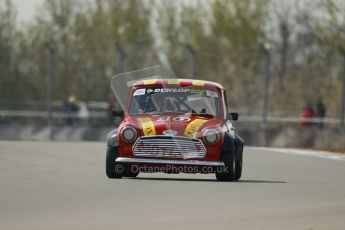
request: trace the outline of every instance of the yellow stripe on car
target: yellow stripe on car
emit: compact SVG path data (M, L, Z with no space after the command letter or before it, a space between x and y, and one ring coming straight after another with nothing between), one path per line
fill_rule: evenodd
M151 85L156 83L156 80L145 80L144 83L144 85Z
M203 81L194 81L193 80L192 85L200 86L204 86L205 82Z
M184 135L191 138L196 138L198 132L200 128L207 120L197 118L188 124L185 130Z
M147 117L145 118L138 118L139 123L140 122L144 135L145 136L157 135L156 134L156 132L155 127L151 119Z
M169 80L168 83L169 84L175 85L179 85L180 84L180 80L176 79L177 80L173 79L175 80Z

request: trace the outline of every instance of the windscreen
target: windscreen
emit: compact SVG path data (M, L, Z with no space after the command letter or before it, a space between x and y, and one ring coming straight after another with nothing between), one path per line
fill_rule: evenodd
M207 117L219 117L220 111L220 97L216 91L204 88L192 86L194 87L151 87L139 88L134 91L132 95L129 107L129 112L131 115L154 114L158 114L169 113L174 114L195 115Z

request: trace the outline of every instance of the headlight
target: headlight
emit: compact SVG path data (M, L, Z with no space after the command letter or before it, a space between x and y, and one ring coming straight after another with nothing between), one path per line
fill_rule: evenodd
M204 142L210 145L212 145L218 142L220 138L220 136L219 132L215 129L207 129L203 132L203 136Z
M137 133L136 129L130 126L127 126L123 128L121 132L121 137L124 142L131 142L135 141L137 137Z

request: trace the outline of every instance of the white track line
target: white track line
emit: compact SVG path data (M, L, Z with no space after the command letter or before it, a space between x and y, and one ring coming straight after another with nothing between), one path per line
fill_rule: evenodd
M254 148L271 151L277 152L285 154L289 154L307 156L321 158L326 159L337 160L341 161L345 161L345 155L343 154L339 154L331 152L324 151L306 150L302 149L286 148L278 148L258 147L254 147Z

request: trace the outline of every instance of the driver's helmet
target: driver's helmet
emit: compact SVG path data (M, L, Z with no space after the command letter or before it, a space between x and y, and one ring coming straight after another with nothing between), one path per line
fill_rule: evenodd
M151 96L152 95L144 95L146 96L141 96L139 99L139 107L142 112L145 113L156 111L156 109L152 101Z

